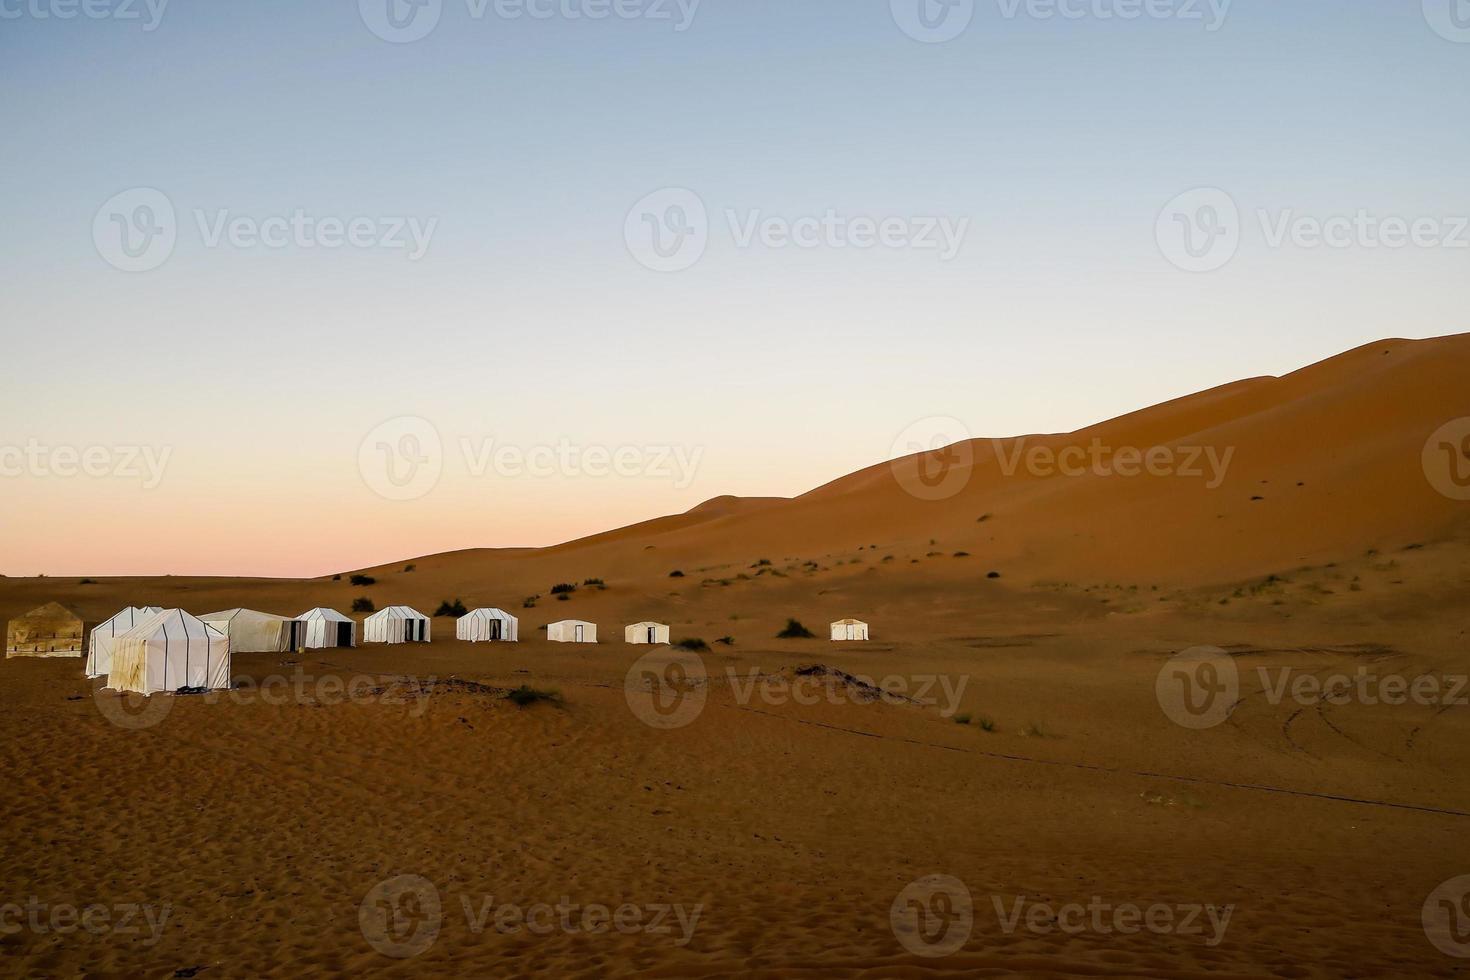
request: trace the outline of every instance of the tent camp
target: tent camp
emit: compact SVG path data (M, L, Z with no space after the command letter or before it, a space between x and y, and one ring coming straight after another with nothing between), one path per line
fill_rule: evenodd
M116 639L149 617L162 611L161 607L126 607L91 631L85 670L86 676L90 678L105 676L110 672L114 647Z
M410 607L400 605L387 607L366 618L363 625L364 642L393 644L411 642L430 642L430 622L427 617Z
M555 642L597 643L596 624L584 621L570 620L565 620L548 624L547 629L547 640Z
M356 646L356 625L354 621L333 609L322 607L317 607L299 616L298 620L304 624L303 644L306 648L313 649Z
M629 625L625 629L625 642L632 644L670 644L670 629L668 625L651 622L641 622Z
M115 639L107 686L116 690L150 694L184 690L227 690L231 683L231 650L229 637L200 619L178 609L169 609L152 615Z
M456 635L459 640L471 642L492 642L497 641L516 642L518 638L518 619L498 608L478 608L459 618L456 625Z
M287 652L299 649L304 625L298 620L248 609L236 608L198 617L230 638L231 653Z
M74 610L57 602L50 602L9 622L6 638L6 658L21 657L79 657L83 654L87 627L81 615Z
M868 624L855 619L843 619L831 623L831 640L836 641L868 641Z

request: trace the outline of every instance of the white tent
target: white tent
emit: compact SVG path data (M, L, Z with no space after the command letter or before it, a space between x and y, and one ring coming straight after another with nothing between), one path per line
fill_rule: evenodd
M459 640L471 642L518 641L518 619L498 608L478 608L457 620L456 635Z
M222 632L182 610L170 609L154 614L115 639L107 686L117 690L149 694L190 689L217 690L228 689L231 683L231 663L230 640Z
M219 612L202 615L200 619L224 633L231 640L231 653L287 652L299 648L303 624L298 620L248 609L236 608Z
M356 625L354 621L333 609L318 606L296 618L304 624L303 644L307 649L314 649L356 646Z
M410 642L430 642L430 622L427 617L410 607L398 605L388 607L373 614L365 619L363 625L363 642L396 644Z
M632 644L670 644L670 629L668 625L651 622L641 622L629 625L625 629L625 642Z
M90 678L106 676L111 668L113 652L116 639L149 617L162 611L161 607L126 607L109 619L92 630L85 670L86 676Z
M854 619L841 619L830 624L832 641L865 641L869 639L867 623Z
M596 632L597 628L595 624L589 622L573 620L564 620L548 624L547 629L547 640L556 642L597 643Z

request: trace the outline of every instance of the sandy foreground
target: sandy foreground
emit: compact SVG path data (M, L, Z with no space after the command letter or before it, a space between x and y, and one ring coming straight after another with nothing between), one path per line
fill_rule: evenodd
M913 976L934 973L1053 976L1456 976L1470 964L1436 949L1421 920L1427 898L1445 881L1470 872L1467 713L1464 705L1341 703L1270 694L1280 677L1441 677L1444 696L1469 669L1463 615L1452 605L1433 615L1385 586L1324 596L1320 583L1363 574L1340 566L1224 606L1201 593L1193 610L1108 614L1095 591L994 591L965 611L936 607L927 592L885 588L876 622L911 622L901 640L876 626L869 645L770 639L796 585L691 603L675 621L675 636L735 637L690 660L664 648L627 674L648 650L612 641L581 647L545 643L526 609L527 640L513 647L456 643L237 657L234 672L260 688L218 697L161 698L138 716L112 692L94 693L73 661L8 660L0 687L7 794L0 896L43 905L41 922L0 938L0 964L8 975L291 976L312 972L717 976ZM1155 685L1171 655L1202 642L1224 648L1238 668L1239 702L1224 722L1198 731L1172 722ZM1401 588L1465 572L1465 549L1452 543L1400 555ZM117 928L56 930L49 908L108 907ZM611 622L619 587L550 607ZM869 678L924 704L878 697L836 674L797 675L809 663ZM560 693L561 702L517 706L501 694L521 685ZM673 659L694 672L688 686L664 669ZM648 675L684 695L656 695Z
M768 976L1450 977L1470 973L1470 620L1470 507L1420 457L1431 432L1462 412L1470 340L1373 344L1285 378L1243 382L1039 444L1212 448L1234 460L1220 478L1091 472L1075 477L1002 466L1011 447L977 441L952 469L966 478L939 499L923 500L903 466L860 472L795 500L715 500L690 512L550 549L459 552L362 570L377 581L201 579L0 578L0 618L57 599L98 620L131 603L206 611L241 606L289 615L364 598L432 611L443 599L503 607L521 616L521 644L458 644L451 619L435 619L433 644L236 656L234 692L130 702L85 680L77 659L1 661L0 973L10 976L292 977L313 974ZM790 616L816 631L847 615L872 624L869 644L774 638ZM694 653L624 644L621 626L650 618L708 646ZM539 627L568 616L599 623L599 645L548 644ZM520 706L507 693L524 687L556 696ZM556 582L579 585L565 602L550 596Z

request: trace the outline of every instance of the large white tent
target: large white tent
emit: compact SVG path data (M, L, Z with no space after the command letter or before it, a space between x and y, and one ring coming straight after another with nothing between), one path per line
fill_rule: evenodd
M230 640L232 653L287 652L300 647L300 634L305 630L299 620L249 609L236 608L219 612L202 615L200 619L224 633Z
M869 639L867 623L854 619L841 619L830 624L832 641L865 641Z
M298 620L304 624L304 632L303 643L306 648L313 649L356 646L356 623L333 608L317 607L299 616Z
M547 640L556 642L597 643L596 633L597 629L596 624L584 621L572 620L564 620L548 624L547 629Z
M428 618L411 607L399 605L388 607L373 614L365 619L363 625L363 642L396 644L410 642L430 642L430 622Z
M478 608L459 618L456 625L456 635L459 640L471 642L518 641L518 619L498 608Z
M105 676L110 672L116 639L149 617L162 611L161 607L127 607L92 630L85 670L86 676L90 678Z
M231 650L229 637L200 619L178 609L169 609L154 614L115 639L107 686L120 691L129 691L147 695L184 689L201 690L227 690L231 683Z
M652 622L641 622L625 626L625 642L632 644L670 644L670 629L668 625Z

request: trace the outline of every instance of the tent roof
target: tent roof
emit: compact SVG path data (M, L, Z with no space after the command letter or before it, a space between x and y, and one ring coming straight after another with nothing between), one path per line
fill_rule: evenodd
M558 621L548 624L549 626L564 625L568 624L573 625L578 625L595 626L595 624L589 621L578 620L574 619L567 619Z
M322 620L334 622L353 622L350 618L333 609L326 607L316 607L298 616L299 620Z
M186 636L203 638L212 635L224 635L201 619L177 608L163 610L150 616L122 635L129 638L140 637L145 638L155 636L166 628L182 627Z
M238 617L243 617L247 619L259 619L285 622L290 618L245 608L235 608L213 613L205 614L199 617L204 622L232 621Z
M428 617L409 606L399 605L393 605L378 611L369 616L367 620L392 619L418 619L427 620Z
M493 607L483 607L472 610L460 619L468 619L472 618L481 619L492 619L509 620L517 618L503 610Z
M667 624L650 621L644 621L630 624L629 625L633 627L662 627L666 628Z
M829 625L835 626L840 625L868 625L863 621L849 618L847 619L841 619L833 622Z
M79 620L83 619L82 614L75 607L52 601L25 613L17 618L22 619L31 617L46 618L64 616Z

